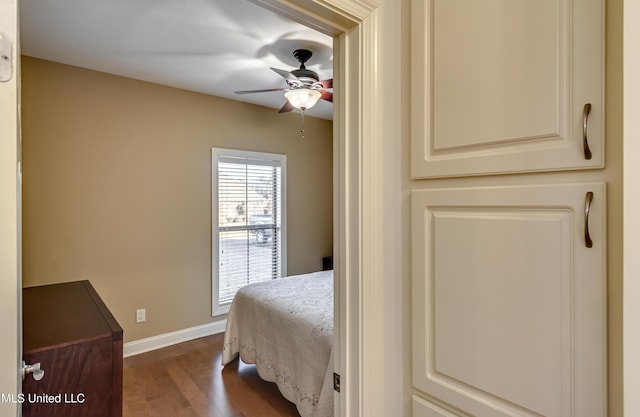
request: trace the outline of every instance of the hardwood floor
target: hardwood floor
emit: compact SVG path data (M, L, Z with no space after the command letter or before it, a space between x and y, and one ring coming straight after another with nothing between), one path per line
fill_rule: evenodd
M242 363L238 360L222 369L221 362L223 335L219 334L191 341L124 359L123 382L123 417L299 417L295 405L281 396L275 384L264 381L258 376L254 366Z

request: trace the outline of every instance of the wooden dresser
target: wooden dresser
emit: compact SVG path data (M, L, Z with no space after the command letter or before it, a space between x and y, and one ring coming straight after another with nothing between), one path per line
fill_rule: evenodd
M88 280L65 283L23 288L23 359L28 364L40 363L45 376L38 381L28 374L23 383L23 417L122 417L122 406L123 334L122 329L96 292Z

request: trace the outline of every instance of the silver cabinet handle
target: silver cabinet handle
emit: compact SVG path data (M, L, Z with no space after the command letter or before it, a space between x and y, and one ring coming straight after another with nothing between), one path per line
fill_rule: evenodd
M592 240L590 236L589 227L589 216L590 212L591 204L593 200L593 192L587 192L585 199L585 223L584 228L585 246L588 248L592 248L593 244Z
M585 103L583 111L583 143L584 155L585 159L589 160L593 157L589 147L588 142L588 119L591 108L591 103Z

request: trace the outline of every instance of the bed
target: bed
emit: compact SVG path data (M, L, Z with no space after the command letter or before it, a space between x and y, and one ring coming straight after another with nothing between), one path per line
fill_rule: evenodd
M295 404L301 417L333 417L333 386L332 382L333 344L333 271L322 271L248 285L238 291L230 307L225 333L222 360L224 366L239 356L244 363L255 364L258 374L266 381L275 382L283 396Z

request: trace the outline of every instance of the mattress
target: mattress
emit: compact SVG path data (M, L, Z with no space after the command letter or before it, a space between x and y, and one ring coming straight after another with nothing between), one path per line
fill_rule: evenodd
M239 355L243 362L256 365L257 372L264 380L276 383L283 396L295 404L302 417L333 417L333 393L332 389L333 361L333 271L324 271L287 277L265 282L247 285L238 291L231 305L225 331L222 364L227 365Z

